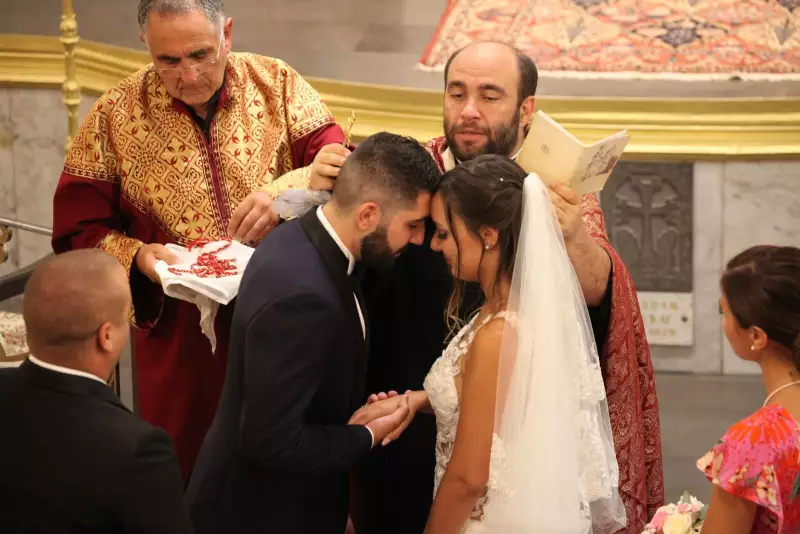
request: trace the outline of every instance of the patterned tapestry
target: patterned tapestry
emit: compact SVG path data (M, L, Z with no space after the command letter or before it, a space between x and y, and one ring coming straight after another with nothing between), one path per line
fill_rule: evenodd
M511 43L531 56L540 70L552 76L649 78L654 77L725 79L737 76L747 79L788 79L800 77L800 0L449 0L447 9L418 66L426 70L442 70L449 56L459 48L475 40L501 40Z

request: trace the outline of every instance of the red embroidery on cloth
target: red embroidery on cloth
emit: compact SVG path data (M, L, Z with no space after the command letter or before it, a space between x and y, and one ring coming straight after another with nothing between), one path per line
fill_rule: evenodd
M231 246L231 238L222 240L226 244L215 250L205 252L199 255L195 263L191 265L189 269L180 269L173 267L169 268L169 272L176 274L185 273L190 273L200 278L220 278L237 274L237 268L235 259L220 259L217 254ZM188 246L188 250L192 250L196 248L201 248L213 242L203 239L199 239L191 242Z

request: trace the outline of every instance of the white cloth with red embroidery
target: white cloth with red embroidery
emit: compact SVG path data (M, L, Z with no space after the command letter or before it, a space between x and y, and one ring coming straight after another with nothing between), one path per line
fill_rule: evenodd
M166 247L178 256L178 263L170 265L163 261L156 262L155 269L160 278L165 295L195 304L200 312L200 323L201 329L211 343L212 351L216 350L216 337L214 329L214 322L220 304L227 305L237 296L243 273L255 249L234 241L221 240L187 247L168 243ZM199 257L204 254L210 254L220 260L231 260L229 265L236 266L219 277L199 276L196 267Z

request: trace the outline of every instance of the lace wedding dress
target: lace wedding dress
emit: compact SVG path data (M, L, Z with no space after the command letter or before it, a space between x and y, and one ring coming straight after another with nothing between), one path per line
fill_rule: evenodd
M493 319L505 317L505 312L487 316L478 324L476 315L451 341L441 356L433 365L424 382L424 388L427 394L437 422L436 462L434 484L434 491L437 491L450 459L455 442L460 412L460 400L455 378L460 372L461 359L466 355L478 331ZM494 433L491 453L489 481L487 485L487 493L476 503L469 520L461 530L461 534L480 534L485 532L482 521L485 507L492 505L487 498L489 489L498 494L503 494L502 474L505 470L505 458L503 445L498 435Z
M433 492L437 492L453 451L460 417L460 399L455 377L460 374L462 358L466 355L478 331L494 319L504 318L507 322L516 323L516 317L506 312L489 315L479 322L477 315L453 338L441 356L433 365L424 382L424 387L437 421L436 461ZM617 476L615 464L609 464L602 438L601 423L587 411L580 411L574 422L579 431L584 445L579 452L579 461L584 467L579 475L580 481L580 491L584 505L580 515L591 523L591 501L611 498L609 490ZM489 529L482 520L490 507L511 494L507 478L509 465L507 452L501 437L495 432L493 436L490 459L489 476L485 492L475 505L469 519L462 529L460 534L489 534ZM590 399L595 402L605 395L599 367L588 365L581 368L579 379L582 399ZM595 525L594 531L599 533L616 531L619 525L612 523L607 529ZM536 454L536 447L530 446L530 454Z
M549 193L537 175L529 175L523 186L523 218L506 311L479 319L474 317L452 340L425 378L424 387L437 421L435 492L439 489L454 448L460 415L460 398L457 383L462 361L479 331L493 319L505 318L497 375L509 378L503 391L498 391L498 401L502 406L502 417L495 417L487 485L460 534L604 534L616 532L626 524L625 510L618 492L618 472L603 381L590 320L583 293L568 256Z

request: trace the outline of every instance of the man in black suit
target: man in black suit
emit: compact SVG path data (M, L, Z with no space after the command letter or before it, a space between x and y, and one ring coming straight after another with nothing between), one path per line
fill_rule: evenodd
M128 313L131 308L131 296L126 272L110 254L86 248L59 255L39 266L27 283L24 296L24 316L31 356L17 369L0 369L0 532L17 534L36 533L99 533L184 534L192 531L184 499L180 472L170 439L164 431L151 426L129 412L106 384L129 337Z
M421 243L424 236L424 222L429 213L430 191L440 176L435 163L416 140L381 132L365 140L343 165L330 203L296 220L282 225L265 238L252 257L242 281L234 315L226 380L216 418L205 441L189 485L188 495L195 528L200 533L344 534L347 520L351 478L362 459L408 416L407 402L388 414L372 414L366 408L351 416L366 400L365 379L367 356L368 321L356 274L364 266L388 268L409 243Z

